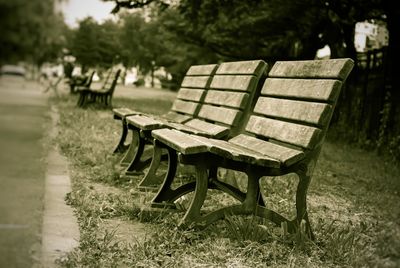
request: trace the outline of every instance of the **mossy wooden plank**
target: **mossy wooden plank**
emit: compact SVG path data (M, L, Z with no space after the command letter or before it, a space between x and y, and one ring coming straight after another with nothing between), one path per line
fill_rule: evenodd
M249 97L249 93L237 92L222 91L212 90L208 90L207 94L206 94L204 102L210 104L211 104L230 107L235 108L242 109L247 105Z
M261 75L266 71L267 67L267 63L261 60L256 60L252 61L230 62L225 62L220 64L219 68L217 69L216 74L250 74L259 76Z
M202 98L206 91L207 90L201 89L185 88L181 88L178 93L177 95L177 99L194 101L197 102L198 102L203 99Z
M160 128L164 126L167 122L167 121L159 119L160 118L154 118L144 115L132 115L134 116L130 116L126 117L126 122L130 125L134 126L142 130L151 130Z
M128 115L141 114L141 112L130 109L130 108L123 107L121 108L115 108L111 111L113 111L114 116L118 116L120 118L126 117Z
M271 98L269 97L260 97L257 101L254 112L259 114L264 115L275 118L286 119L312 124L324 127L328 122L332 113L332 106L328 104L293 100Z
M237 125L241 115L242 115L242 112L236 109L215 106L209 105L203 105L201 108L198 116L203 119L207 119L208 120L217 122L232 126L233 126Z
M284 98L288 98L303 99L320 101L327 102L332 102L336 100L342 86L342 82L332 79L299 79L277 78L268 78L265 82L262 89L261 94L263 95L280 97Z
M174 112L175 111L171 111L167 113L162 115L161 117L169 121L177 122L178 123L182 123L187 121L193 118L192 117L192 116L187 115Z
M179 131L168 129L159 129L152 131L152 136L163 143L172 148L176 150L185 154L192 154L204 152L207 152L207 145L197 139L193 138L188 134Z
M181 88L197 88L201 89L202 88L206 88L208 84L210 76L185 76L181 84Z
M345 59L317 60L293 61L278 61L274 64L269 73L269 77L281 77L314 78L330 78L334 79L345 80L350 72L354 65L354 60L347 58Z
M216 68L219 65L215 64L209 64L207 65L194 65L190 67L186 74L187 76L206 75L211 75L215 72Z
M273 119L256 116L252 115L250 118L246 127L246 131L251 133L291 144L305 148L312 149L319 141L320 135L322 131L318 128L292 123L282 121Z
M176 100L173 104L171 110L174 111L184 113L190 115L194 115L199 105L199 103L187 101L180 100Z
M276 144L243 134L241 134L229 140L229 143L235 144L258 152L263 155L268 156L274 159L278 160L284 164L284 165L289 166L303 159L304 155L303 151L290 148Z
M210 86L211 90L212 89L231 90L236 91L250 91L255 90L255 88L259 80L259 78L255 76L251 75L215 75L212 80Z
M220 138L224 137L229 134L230 129L228 127L219 125L201 120L197 119L192 119L185 123L184 125L198 130L205 134L202 135L204 136L216 138Z

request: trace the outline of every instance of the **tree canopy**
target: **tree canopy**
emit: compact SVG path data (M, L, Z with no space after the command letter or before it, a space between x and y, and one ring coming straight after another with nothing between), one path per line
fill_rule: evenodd
M18 0L10 1L0 0L0 25L1 37L0 62L9 62L28 61L39 65L46 61L56 59L65 42L63 34L66 28L62 15L54 12L54 0L30 0L32 1Z

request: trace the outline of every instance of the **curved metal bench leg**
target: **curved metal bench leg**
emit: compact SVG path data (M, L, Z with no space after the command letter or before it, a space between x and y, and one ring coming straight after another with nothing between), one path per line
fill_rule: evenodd
M315 239L308 216L307 207L307 202L306 200L308 188L311 180L312 167L307 167L296 172L299 178L296 194L296 209L297 213L296 218L296 224L297 228L301 228L305 227L305 230L299 230L306 234L309 238L313 240ZM305 221L305 225L301 222Z
M146 142L144 138L141 138L139 133L136 129L135 131L132 131L132 141L126 154L127 157L121 160L121 162L125 162L123 161L129 162L125 171L126 176L127 175L137 175L138 167L139 161L140 163L140 158L143 153L145 144Z
M150 190L148 189L154 190L158 189L161 184L163 180L163 177L165 177L165 174L157 175L157 171L159 171L159 169L163 156L163 151L165 150L155 139L153 142L153 154L151 160L150 166L145 175L141 181L138 185L139 190ZM168 162L170 161L170 157L168 153L167 153L166 157Z
M131 141L124 155L120 161L120 165L123 166L128 166L132 161L136 153L139 143L140 135L138 130L134 129L130 129L131 133ZM126 128L127 133L129 130L126 124L127 130Z
M184 216L179 223L179 227L186 227L192 223L196 223L201 221L202 219L201 215L201 211L200 211L206 197L207 192L208 188L208 172L207 168L204 164L200 164L196 166L196 184L193 198L189 206L189 207Z
M128 128L125 122L124 118L123 117L121 121L122 125L122 129L121 136L118 143L113 152L113 154L122 153L126 152L129 147L130 146L125 144L128 133Z
M177 155L175 151L175 150L168 148L168 168L164 178L163 182L160 187L158 192L153 199L151 203L152 208L153 207L174 207L176 206L172 203L168 201L170 201L172 196L174 196L174 193L171 187L173 181L175 177L177 169Z

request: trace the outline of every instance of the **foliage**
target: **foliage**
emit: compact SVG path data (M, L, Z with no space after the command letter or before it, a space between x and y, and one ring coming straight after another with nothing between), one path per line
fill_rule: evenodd
M56 59L60 54L62 48L66 40L63 34L66 29L62 16L54 13L54 1L50 0L38 0L26 1L22 0L10 1L1 0L0 5L1 46L0 53L0 62L12 62L25 61L40 65L44 62Z
M72 38L69 45L72 54L76 57L77 61L85 67L98 67L109 68L114 62L115 64L116 57L119 53L121 47L119 41L118 34L119 30L118 25L111 21L106 21L99 25L92 17L88 17L79 22L79 27L73 31Z

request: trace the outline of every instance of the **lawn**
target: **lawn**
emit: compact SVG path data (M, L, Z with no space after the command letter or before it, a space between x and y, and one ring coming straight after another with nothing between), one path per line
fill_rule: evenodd
M400 170L398 166L382 157L336 140L327 140L318 161L309 190L308 199L310 218L316 237L315 242L298 235L286 235L281 229L254 217L233 217L219 221L203 230L183 230L175 228L183 212L155 212L144 209L154 194L150 192L140 192L135 188L142 176L129 177L121 176L120 155L111 154L120 134L120 121L113 120L111 110L95 108L81 109L75 108L76 96L65 96L51 99L52 104L60 112L59 133L56 141L63 153L69 158L73 190L66 198L68 203L76 209L81 233L80 246L58 261L64 267L280 267L400 267ZM297 180L294 176L264 178L262 184L268 205L282 213L291 215L294 210L294 193ZM171 100L161 98L123 99L114 98L114 107L128 106L145 112L162 113L170 108ZM227 197L213 192L207 199L209 206L216 206L220 203L231 202ZM190 177L190 169L181 169L180 177ZM232 174L239 180L244 178L239 174ZM182 208L187 200L182 202Z

